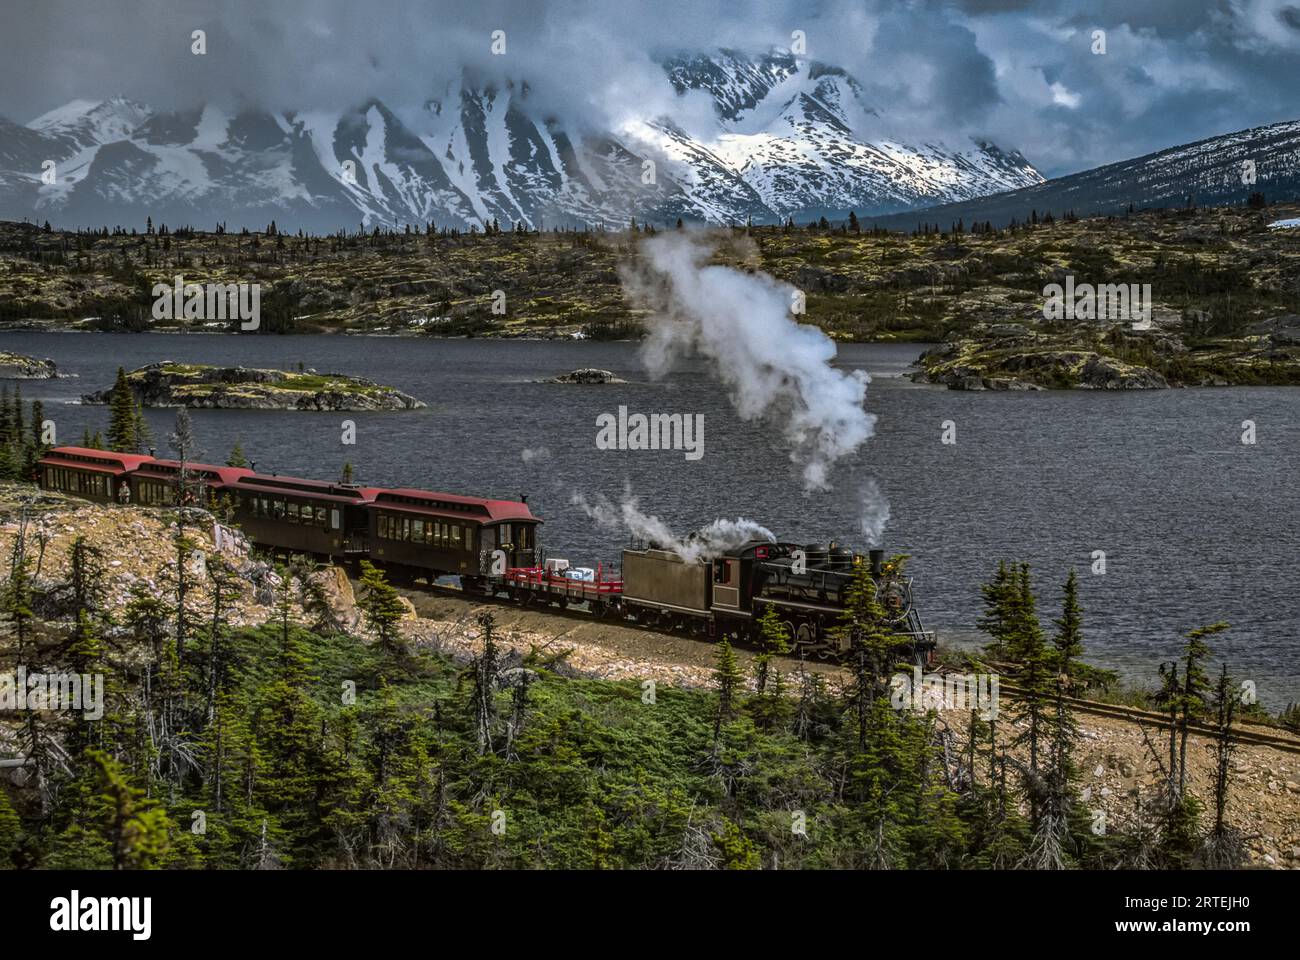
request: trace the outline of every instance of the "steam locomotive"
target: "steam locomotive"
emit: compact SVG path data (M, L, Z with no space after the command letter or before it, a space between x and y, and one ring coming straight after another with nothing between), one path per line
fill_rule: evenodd
M717 639L752 640L765 609L774 607L792 648L804 654L835 658L845 652L847 641L833 636L859 565L867 562L880 602L895 633L906 636L919 663L935 650L935 635L925 629L913 604L911 581L877 549L863 557L833 543L808 545L754 540L696 558L661 545L641 544L622 551L621 575L546 558L536 536L541 519L533 515L525 500L498 500L403 488L366 487L255 473L252 469L192 463L76 447L53 448L38 464L38 482L43 487L100 502L154 506L218 506L260 547L354 565L364 558L384 568L395 582L410 584L458 576L464 591L488 597L503 595L520 604L582 605L596 616L627 620L658 629Z
M834 635L848 598L847 592L860 564L868 562L878 598L895 633L906 636L919 663L928 659L936 647L934 633L926 630L913 603L911 582L896 563L886 561L882 550L872 550L866 558L839 546L750 540L703 560L686 558L681 552L653 545L624 551L618 591L601 592L606 580L569 579L565 570L511 571L506 578L506 590L552 591L568 601L582 597L598 615L612 613L653 627L713 638L727 637L751 643L755 638L758 620L769 607L774 608L793 651L824 657L838 657L847 651L848 639Z

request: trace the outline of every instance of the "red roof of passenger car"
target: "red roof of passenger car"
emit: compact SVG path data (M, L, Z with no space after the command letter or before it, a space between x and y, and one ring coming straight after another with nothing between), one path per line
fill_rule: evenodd
M245 468L186 462L186 469L191 472L215 474L222 485L229 485L244 477L255 475L252 470ZM169 470L179 470L181 462L177 460L165 459L153 459L150 463L142 464L136 471L140 474L148 474L154 466L163 467Z
M278 493L284 495L295 495L351 503L371 501L380 488L347 486L337 483L286 476L258 474L245 470L243 475L228 482L229 486L245 492Z
M117 475L133 470L154 459L146 455L124 453L77 447L57 447L52 449L39 462L43 464L64 466L101 472L108 472ZM94 458L106 462L92 463L76 459L78 457Z
M385 499L386 495L478 507L485 511L489 523L510 520L522 520L541 523L541 519L533 515L527 504L520 501L499 500L473 497L406 488L379 489L371 506L404 511L454 517L465 517L465 512L442 509L432 504L406 503Z

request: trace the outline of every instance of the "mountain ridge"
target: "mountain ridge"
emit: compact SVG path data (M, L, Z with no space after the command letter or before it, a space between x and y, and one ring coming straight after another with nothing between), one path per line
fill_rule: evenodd
M1041 216L1048 212L1058 217L1070 211L1081 217L1123 213L1129 208L1151 208L1194 205L1215 206L1244 204L1253 193L1263 193L1270 202L1300 198L1300 119L1234 131L1052 179L1034 185L964 201L921 208L909 213L867 217L862 222L891 229L914 229L920 222L935 224L945 230L958 221L1005 226L1011 219L1026 220L1035 211ZM1254 162L1254 181L1244 182L1245 161Z
M259 227L272 220L319 231L433 222L462 228L493 220L508 225L622 225L632 218L651 221L774 222L824 209L882 214L1038 182L1043 178L1021 154L977 138L956 143L897 135L864 96L862 85L841 68L774 52L753 56L730 49L667 59L662 65L675 91L707 94L716 108L716 128L689 132L678 116L635 117L617 130L582 133L532 109L526 83L471 84L463 77L415 112L400 114L373 96L339 111L227 112L214 105L166 113L125 98L72 101L24 125L0 120L0 215L86 226L141 221ZM42 163L55 162L56 183L41 181Z

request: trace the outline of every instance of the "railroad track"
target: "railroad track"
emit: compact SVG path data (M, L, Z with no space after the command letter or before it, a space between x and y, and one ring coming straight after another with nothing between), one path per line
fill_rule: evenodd
M402 592L440 595L469 602L487 604L588 623L607 623L652 635L661 635L676 640L690 640L706 647L711 645L708 641L688 634L666 633L659 628L623 621L607 621L594 617L590 612L578 607L561 607L542 604L523 606L504 597L489 597L467 593L456 587L436 585L430 587L406 588ZM1165 714L1145 709L1067 696L1064 700L1073 708L1082 713L1165 729L1170 726L1170 718ZM1263 746L1300 755L1300 736L1248 723L1233 726L1233 737L1236 743ZM1213 726L1193 720L1188 726L1191 732L1204 737L1215 738L1218 734ZM1016 698L1024 692L1014 684L1002 680L999 687L1000 692ZM842 668L832 662L815 662L817 666L828 672ZM799 663L798 657L781 657L791 663ZM811 667L814 661L804 661ZM958 672L948 669L939 672Z
M1080 712L1168 729L1171 725L1170 717L1165 714L1144 709L1066 696L1065 702ZM1279 732L1272 732L1274 728L1264 728L1256 724L1243 724L1232 727L1232 738L1236 743L1265 746L1291 753L1300 754L1300 736ZM1187 728L1193 733L1216 739L1219 733L1213 726L1199 721L1190 721ZM1015 698L1024 692L1012 684L1000 682L999 690Z

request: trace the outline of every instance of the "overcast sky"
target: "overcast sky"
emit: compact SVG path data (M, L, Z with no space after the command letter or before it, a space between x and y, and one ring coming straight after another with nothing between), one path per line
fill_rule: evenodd
M460 3L391 0L5 0L0 37L0 114L23 123L74 98L98 99L119 94L167 109L211 102L282 109L343 108L375 95L399 112L417 110L465 69L482 78L525 80L538 107L593 128L648 112L699 110L699 103L678 104L654 57L727 45L752 50L789 46L792 30L805 32L808 57L841 66L863 81L871 101L891 116L924 127L984 136L1022 152L1047 175L1058 175L1216 134L1300 116L1300 0L1042 0L913 0L834 2L666 0L474 0ZM506 32L506 56L490 55L490 34L497 28ZM207 31L207 56L191 55L191 31ZM1105 30L1106 54L1093 54L1095 30Z

